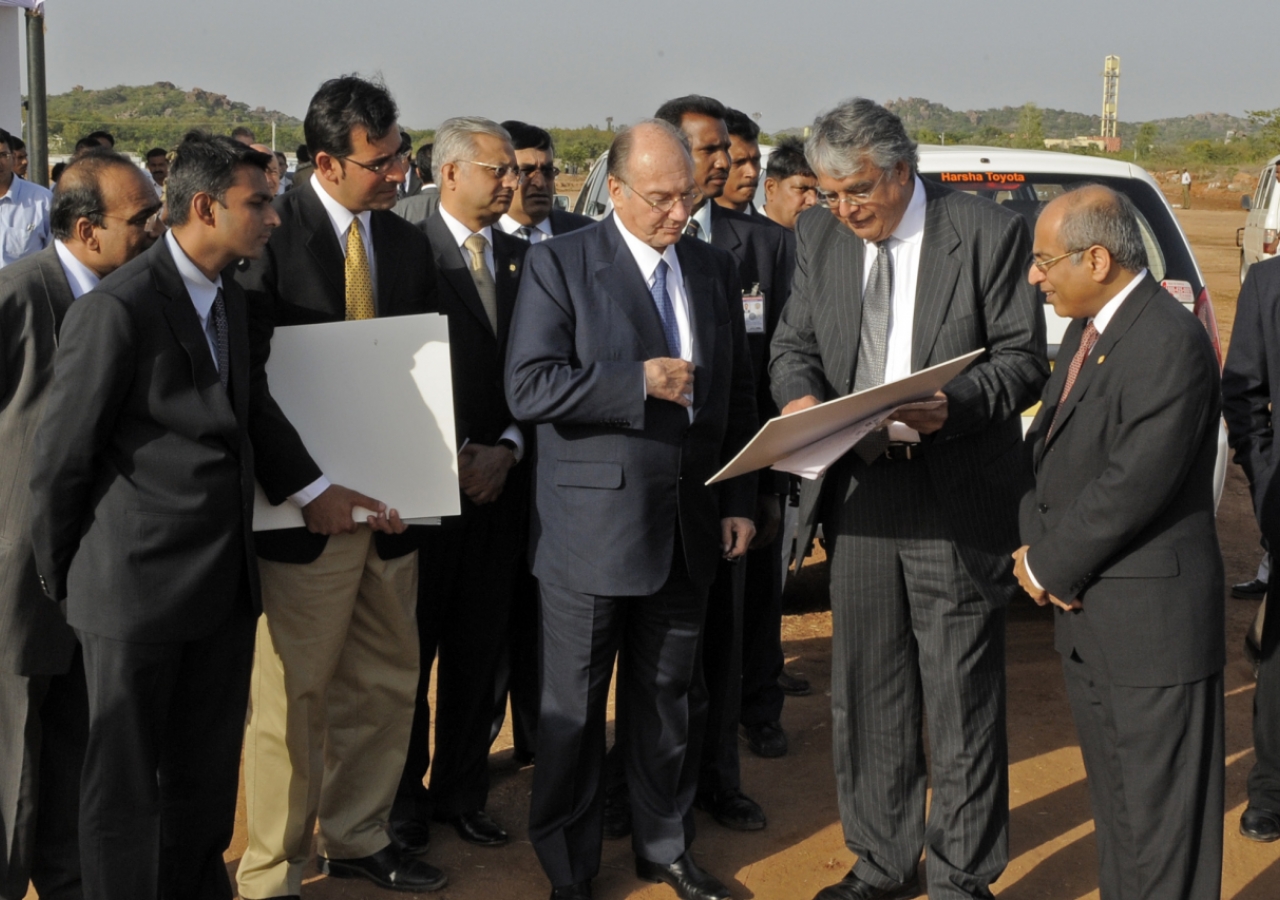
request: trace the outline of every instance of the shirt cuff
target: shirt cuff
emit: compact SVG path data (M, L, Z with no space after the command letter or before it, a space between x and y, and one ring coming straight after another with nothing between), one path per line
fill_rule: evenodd
M516 445L514 456L516 462L519 463L522 459L524 455L524 441L522 431L516 424L512 423L503 432L500 439L509 440Z
M289 500L300 508L305 507L331 486L330 481L322 474L318 479L295 493L289 496Z
M1036 578L1031 568L1029 558L1029 552L1023 556L1023 565L1030 580L1036 589L1040 591L1044 591L1046 590L1040 582Z

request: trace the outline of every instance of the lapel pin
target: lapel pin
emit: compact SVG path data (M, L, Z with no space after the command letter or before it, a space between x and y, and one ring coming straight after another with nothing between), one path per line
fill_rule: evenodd
M509 266L509 271L514 272L518 269L517 268L516 264L512 263Z
M1105 353L1098 358L1097 362L1098 366L1104 363L1106 357Z

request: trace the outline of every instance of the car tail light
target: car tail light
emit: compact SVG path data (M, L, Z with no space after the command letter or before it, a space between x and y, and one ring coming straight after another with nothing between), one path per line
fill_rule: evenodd
M1208 333L1220 366L1221 368L1223 362L1221 347L1215 313L1213 309L1208 290L1206 285L1197 296L1194 306L1194 312L1206 329Z
M1277 245L1280 244L1280 233L1275 229L1265 229L1264 233L1263 252L1270 255L1277 253Z

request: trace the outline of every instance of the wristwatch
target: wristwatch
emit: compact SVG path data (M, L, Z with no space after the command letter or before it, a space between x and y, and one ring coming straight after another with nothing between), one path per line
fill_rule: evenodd
M519 452L517 444L512 440L508 438L501 438L496 442L496 446L504 447L510 450L514 458L519 462Z

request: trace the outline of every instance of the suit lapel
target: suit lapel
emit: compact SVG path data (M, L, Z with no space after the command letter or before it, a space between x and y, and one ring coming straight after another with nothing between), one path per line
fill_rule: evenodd
M722 208L712 200L711 219L711 245L730 252L737 259L737 248L741 246L743 240L738 232L732 219L725 215ZM750 286L744 285L744 289Z
M223 272L224 296L227 312L230 340L229 350L231 366L230 379L231 397L235 417L242 426L248 424L249 373L249 349L247 308L244 294L233 278L234 266Z
M641 340L647 358L668 357L669 352L658 311L633 256L617 230L617 225L611 222L598 230L598 235L606 245L599 257L602 261L595 271L595 278L632 324Z
M317 268L333 290L331 305L335 303L338 311L345 314L346 298L345 275L345 256L327 211L317 196L308 179L300 189L302 193L299 202L300 222L307 232L306 246Z
M833 233L830 244L833 277L830 289L838 294L830 306L835 311L835 325L838 336L836 346L844 348L833 370L832 385L846 393L851 392L858 358L863 294L864 242L846 226L832 218ZM840 296L847 292L848 296Z
M400 273L404 270L403 266L390 262L398 259L400 248L392 245L392 236L385 227L385 215L375 210L370 217L371 239L375 261L385 263L376 266L377 272L377 290L375 300L378 316L386 316L392 314L392 299L395 295Z
M492 334L492 328L467 264L449 228L437 210L428 221L427 231L439 273L452 288L462 302L463 306ZM498 258L495 247L495 264ZM503 324L499 317L499 328Z
M519 285L520 269L523 261L520 255L521 245L527 244L522 240L502 233L495 226L493 230L494 238L495 276L497 299L498 337L499 346L505 350Z
M50 247L40 252L38 265L50 310L54 320L54 336L55 346L66 312L74 300L69 282L54 247Z
M705 372L714 358L715 322L715 286L705 266L697 265L697 261L691 258L696 251L686 246L686 242L682 240L676 244L677 257L680 262L684 288L692 329L692 354L695 367ZM693 410L696 415L705 401L711 385L710 378L695 378Z
M947 212L944 197L932 194L926 184L926 219L921 245L914 310L911 369L915 371L927 367L932 350L953 297L955 285L961 270L960 262L951 255L961 242Z

